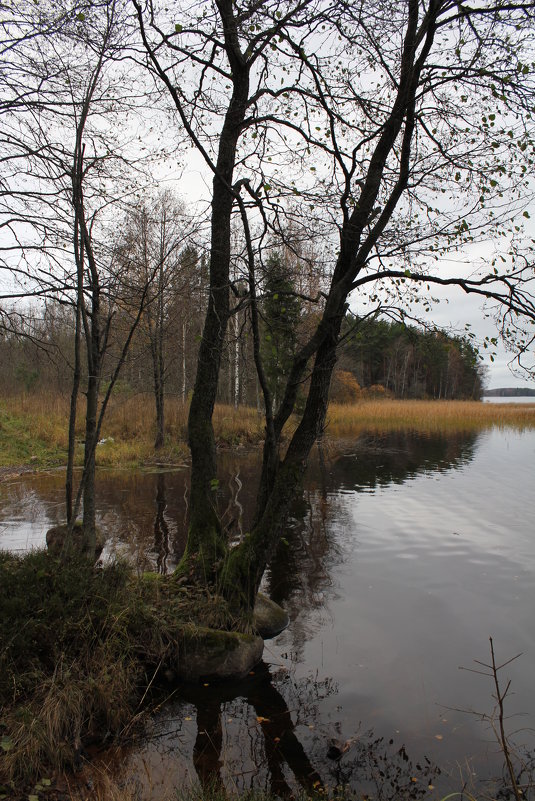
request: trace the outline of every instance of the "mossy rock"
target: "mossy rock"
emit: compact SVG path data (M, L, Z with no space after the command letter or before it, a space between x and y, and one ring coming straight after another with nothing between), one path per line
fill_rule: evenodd
M66 547L68 530L67 524L60 524L49 529L46 533L46 542L49 552L54 556L64 556L68 552ZM72 549L73 554L89 556L89 549L82 522L77 520L73 527L71 539L68 548ZM100 529L96 527L95 535L96 539L94 558L96 560L100 557L105 543L105 538Z
M185 631L181 644L177 669L177 676L184 681L197 681L201 679L237 679L245 677L262 658L263 648L263 639L258 636L201 627L196 627L190 631Z
M289 626L289 617L286 611L272 600L262 593L258 593L253 613L253 625L258 635L264 640L273 638Z

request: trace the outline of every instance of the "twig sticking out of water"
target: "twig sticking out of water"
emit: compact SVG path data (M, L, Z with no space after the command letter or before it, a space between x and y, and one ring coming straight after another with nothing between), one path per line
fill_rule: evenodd
M499 672L505 667L520 657L520 653L500 664L496 663L493 638L489 637L491 657L491 663L488 664L478 660L473 660L485 670L479 670L468 668L460 668L492 678L495 689L493 697L496 701L496 707L498 723L496 727L496 717L494 713L490 716L486 716L489 720L504 757L514 797L518 801L524 801L524 793L518 784L514 769L510 746L504 725L505 715L505 701L511 686L511 682L509 678L504 689L500 686Z

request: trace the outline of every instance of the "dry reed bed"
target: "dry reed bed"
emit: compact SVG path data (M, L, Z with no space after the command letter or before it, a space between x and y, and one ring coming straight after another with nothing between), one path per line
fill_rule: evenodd
M385 431L400 429L411 429L425 432L442 431L468 431L494 427L535 428L535 403L485 403L469 401L437 401L366 399L351 405L331 404L327 415L327 434L333 438L346 438L354 436L365 430ZM188 406L175 397L166 401L166 447L156 454L153 448L155 412L151 394L127 396L118 395L111 400L100 436L111 441L99 450L98 460L100 464L125 464L155 460L181 460L186 456ZM6 413L26 422L27 436L37 438L48 445L66 451L69 404L69 396L50 393L5 397L0 403L0 408ZM255 408L217 405L214 414L215 437L222 446L251 445L260 443L264 435L264 421ZM83 398L78 409L77 437L80 442L84 435ZM289 421L288 428L290 432L296 423Z
M111 399L103 425L102 436L114 436L126 438L152 437L155 417L154 400L150 394L139 394L128 397L119 395ZM54 433L56 439L67 435L66 427L69 413L69 397L50 393L13 396L2 399L1 406L11 414L31 417L38 425L38 432L43 435ZM237 407L219 404L215 407L214 418L214 426L217 434L256 437L263 432L263 421L253 407ZM176 438L185 439L187 431L187 420L189 405L176 398L171 397L166 399L165 413L167 431ZM77 434L83 436L84 422L84 405L82 399L78 405Z
M510 427L522 430L535 427L535 403L507 403L499 404L468 401L380 400L365 400L352 405L330 404L327 420L327 434L334 438L345 438L365 430L385 431L399 429L408 429L426 432L443 431L460 431L475 430L496 427L501 428Z

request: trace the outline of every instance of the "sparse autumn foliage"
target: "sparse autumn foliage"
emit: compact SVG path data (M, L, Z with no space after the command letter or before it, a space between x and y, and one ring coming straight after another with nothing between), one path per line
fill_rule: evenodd
M372 384L372 385L364 389L362 394L364 398L369 399L383 399L392 398L392 393L381 384Z
M341 404L351 404L359 400L362 394L360 386L354 375L350 372L345 370L334 370L332 382L331 384L330 401Z
M189 439L192 455L191 513L187 556L201 556L204 578L218 576L236 602L250 608L313 445L324 429L330 385L349 297L354 292L369 309L417 307L429 315L431 285L455 288L498 303L497 318L504 338L518 342L525 354L533 338L521 319L535 320L529 247L514 241L523 209L526 177L533 167L533 100L535 85L528 63L532 58L533 4L485 0L473 7L444 0L362 0L356 3L283 3L264 0L257 4L220 0L213 6L175 6L179 19L169 33L168 7L152 0L146 5L133 0L147 56L190 140L213 175L211 202L210 294L189 417ZM212 501L211 485L218 473L212 417L228 323L233 219L243 232L251 314L258 312L256 270L263 249L284 240L287 217L307 222L310 239L323 244L331 275L317 327L295 351L283 391L274 399L261 358L258 325L254 331L256 364L265 409L266 431L258 505L249 537L230 552ZM507 258L453 275L440 271L440 260L489 235L504 236L509 238ZM279 452L286 424L295 412L299 420L282 460ZM459 383L459 359L452 351L449 374ZM397 392L405 396L408 369L396 378ZM301 410L297 399L306 386L306 399ZM403 364L409 365L412 348L407 348Z

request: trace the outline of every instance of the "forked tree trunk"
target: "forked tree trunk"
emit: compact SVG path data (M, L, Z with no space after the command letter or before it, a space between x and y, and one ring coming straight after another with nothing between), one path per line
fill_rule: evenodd
M432 43L435 29L432 14L427 18L428 34L418 55L416 49L418 33L418 4L413 0L410 6L397 94L390 116L385 123L371 159L358 203L347 217L341 230L341 245L322 319L315 333L295 359L282 403L274 422L273 435L266 437L262 475L258 502L259 506L252 531L237 548L230 553L224 570L223 593L242 608L251 609L264 571L281 535L281 528L286 521L290 503L303 477L312 446L323 430L327 407L330 382L336 359L336 350L348 295L395 209L408 183L411 146L415 125L414 108L420 73ZM305 409L282 463L278 464L277 451L283 426L294 409L297 390L311 356L315 358ZM399 137L401 138L399 176L376 222L370 227L389 155Z
M191 496L191 521L184 563L203 569L205 577L217 574L219 588L230 601L242 610L251 610L266 565L278 543L290 504L303 477L310 452L324 425L330 382L336 359L336 350L349 292L358 285L357 277L368 261L408 184L412 136L415 128L415 100L422 68L433 42L436 7L426 16L423 39L418 31L418 0L410 0L408 18L396 95L389 117L384 123L369 162L367 174L361 182L359 201L350 210L346 205L338 257L321 322L308 342L296 355L280 406L274 418L270 418L271 403L266 404L266 435L261 480L253 528L238 547L228 552L211 496L216 476L215 443L211 419L215 400L224 337L228 320L228 293L230 246L230 223L233 201L231 186L238 134L244 119L248 87L248 73L243 56L236 53L238 38L230 0L219 0L218 7L222 17L233 82L233 92L221 134L217 171L213 181L210 298L199 356L197 377L189 418L189 439L192 455ZM311 359L315 359L304 413L290 443L283 461L279 462L279 449L283 428L294 410L298 392ZM381 208L377 204L386 167L396 142L398 146L399 172ZM244 219L243 207L237 198Z
M260 488L259 502L264 504L263 510L252 530L238 547L230 551L221 578L222 593L237 607L247 610L253 607L264 571L276 548L288 516L290 506L303 479L311 449L323 431L328 403L330 383L336 360L336 348L346 303L340 302L338 315L331 317L330 325L323 342L317 352L305 409L300 422L291 440L284 460L280 463L273 453L273 447L268 448L269 453L263 455L266 462L272 462L263 472L261 480L266 484Z

